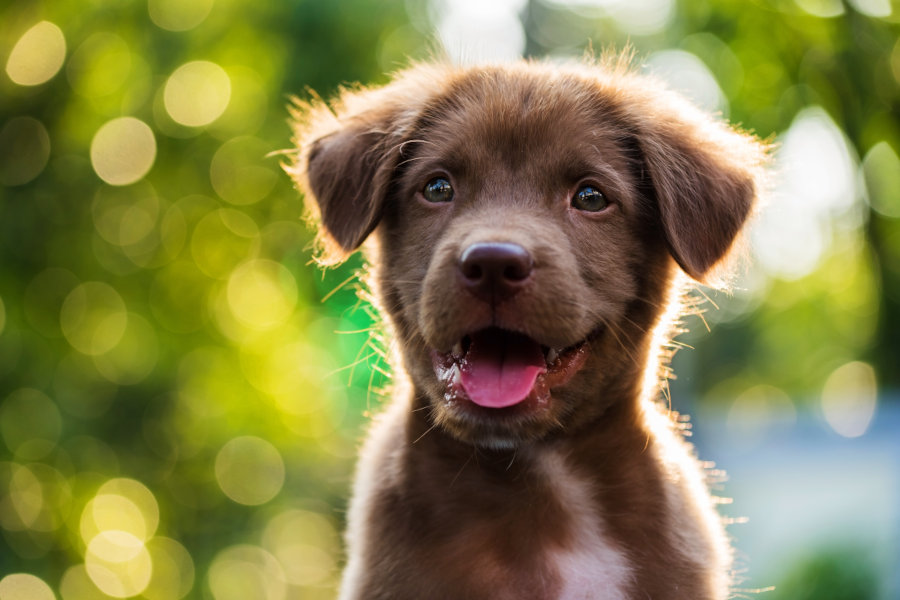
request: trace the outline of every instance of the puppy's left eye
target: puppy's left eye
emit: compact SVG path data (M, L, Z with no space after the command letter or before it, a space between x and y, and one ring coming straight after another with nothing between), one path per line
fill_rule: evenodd
M443 203L450 202L453 198L454 192L450 183L445 177L435 177L428 182L423 189L422 194L427 201L434 203Z
M601 191L595 186L588 184L580 187L572 197L571 204L576 209L588 212L598 212L607 207L609 203Z

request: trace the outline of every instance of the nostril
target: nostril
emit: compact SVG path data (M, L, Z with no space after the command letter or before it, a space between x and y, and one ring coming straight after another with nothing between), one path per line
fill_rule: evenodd
M468 261L462 260L460 267L463 275L467 280L477 281L481 279L483 275L483 270L480 265L475 262L470 260Z
M519 261L509 265L504 269L503 274L504 278L513 281L520 281L526 279L531 273L533 266L529 257L529 261Z

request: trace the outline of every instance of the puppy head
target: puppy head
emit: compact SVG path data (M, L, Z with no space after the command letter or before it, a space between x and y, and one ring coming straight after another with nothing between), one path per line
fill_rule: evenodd
M320 105L306 112L298 134L299 158L292 171L321 220L320 236L330 259L351 252L374 231L379 243L373 260L379 303L390 319L416 393L431 406L431 419L459 439L480 445L511 445L592 423L614 404L636 400L650 349L651 334L668 299L675 264L699 282L726 256L754 203L766 150L757 141L710 119L652 81L616 68L593 65L562 67L523 63L500 67L454 68L422 65L399 75L394 82L378 90L346 92L334 115Z

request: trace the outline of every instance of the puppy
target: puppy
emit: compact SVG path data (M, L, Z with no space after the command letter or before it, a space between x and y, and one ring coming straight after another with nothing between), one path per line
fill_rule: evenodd
M289 169L319 221L324 261L339 261L369 238L370 282L396 349L393 401L373 425L361 455L348 520L348 560L339 597L344 600L721 599L730 593L731 552L703 471L681 433L677 419L659 406L660 360L680 307L682 275L703 282L730 251L755 202L767 152L761 143L710 118L619 60L565 66L525 62L501 66L414 65L381 89L345 90L331 107L317 100L295 110L297 154Z

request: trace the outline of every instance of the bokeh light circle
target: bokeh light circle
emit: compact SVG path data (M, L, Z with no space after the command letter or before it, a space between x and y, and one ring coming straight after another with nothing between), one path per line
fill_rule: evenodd
M41 122L31 117L22 116L9 119L0 131L0 184L8 186L16 186L25 184L35 179L45 168L49 158L51 145L49 134Z
M158 27L171 31L184 31L194 28L205 20L209 14L214 4L214 0L148 0L148 11L151 19Z
M30 388L22 388L11 393L0 404L0 433L6 445L14 455L23 459L38 460L50 453L56 446L62 430L62 418L56 404L43 392Z
M43 488L40 481L32 471L26 466L8 462L0 462L0 527L8 531L22 531L30 529L34 526L41 513L45 503Z
M208 581L210 589L215 600L285 600L287 593L287 588L282 567L272 555L259 547L247 545L238 545L225 549L215 557L208 572Z
M141 595L149 600L179 600L188 595L194 585L195 571L193 560L187 550L178 541L164 537L155 537L146 544L152 560L153 572L148 586Z
M226 279L236 266L246 259L255 255L259 245L259 229L253 219L241 211L233 209L219 209L209 213L198 222L191 237L191 253L195 263L205 274L217 279Z
M126 478L114 478L103 484L97 491L97 496L108 495L117 495L128 499L138 507L143 517L146 527L145 536L140 538L145 541L154 535L159 521L159 507L154 495L144 484L134 479Z
M85 559L85 567L91 580L103 593L116 598L125 598L138 595L148 586L152 575L152 560L148 551L143 542L135 536L127 532L115 530L101 532L88 543Z
M126 41L117 34L106 32L100 32L92 35L75 50L67 65L67 77L73 89L83 97L94 98L106 96L118 91L127 80L132 68L132 55Z
M835 432L847 438L856 438L866 433L873 418L877 407L878 392L875 371L868 363L854 361L835 369L828 377L823 387L821 402L825 419Z
M41 579L33 575L22 573L15 573L6 576L0 579L0 600L55 600L55 596L51 588Z
M166 110L173 120L179 124L191 127L205 126L216 120L227 108L231 94L231 82L225 70L215 63L200 60L187 63L175 70L166 82L163 96Z
M95 195L91 207L91 212L96 231L103 239L111 244L124 247L141 243L153 233L161 214L161 202L154 188L148 183L143 181L133 186L125 187L102 186Z
M291 584L300 586L321 585L337 572L337 564L335 557L339 550L338 535L330 521L319 514L303 510L287 510L270 520L263 533L262 545L277 558L284 568L286 580Z
M145 319L136 313L128 313L125 329L118 343L108 352L101 355L94 356L94 364L98 371L106 380L119 385L134 385L142 381L151 374L157 363L159 351L159 343L155 328Z
M119 343L126 330L128 317L124 301L113 287L103 282L85 282L74 289L68 295L63 303L60 313L60 325L66 340L79 352L89 355L98 355L109 351Z
M147 540L148 525L139 507L129 498L116 494L98 494L89 501L83 510L80 525L80 532L83 540L89 541L104 531L124 531L141 540Z
M110 185L128 185L134 183L144 177L154 164L157 148L155 138L151 129L145 122L133 117L120 117L106 123L96 133L91 143L90 154L92 166L99 177Z
M155 318L165 329L178 333L188 333L202 328L207 318L206 309L206 298L211 280L199 270L194 262L189 260L178 260L157 272L150 289L150 306Z
M80 564L69 567L64 573L60 582L59 589L62 600L108 600L109 596L100 591L90 578L84 564Z
M275 171L264 165L264 159L274 149L257 138L250 136L242 136L226 141L214 154L210 166L210 181L217 194L226 201L235 205L248 205L258 202L267 196L279 180Z
M228 282L227 293L228 305L235 316L244 324L255 329L265 330L283 324L291 315L296 305L298 294L296 282L291 273L282 264L266 259L247 261L237 268L231 275Z
M277 449L270 442L254 436L242 436L231 440L223 446L216 457L215 466L216 479L221 489L232 500L243 505L258 505L263 504L274 498L283 486L285 475L285 468L283 460Z
M66 51L66 45L65 38L61 29L53 23L48 21L41 21L32 27L23 34L12 49L9 55L6 66L6 73L13 82L23 86L34 86L44 83L53 77L61 68L65 59Z

